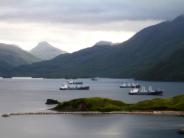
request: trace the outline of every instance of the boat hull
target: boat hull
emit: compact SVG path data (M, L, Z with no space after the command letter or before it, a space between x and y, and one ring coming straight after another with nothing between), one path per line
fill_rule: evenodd
M72 87L66 88L60 88L60 90L89 90L91 88L88 86L84 87L82 87L76 88L74 87L73 89Z
M140 88L142 86L139 85L135 85L137 86L120 86L120 88Z
M149 95L158 96L162 96L163 94L163 92L161 91L156 91L154 92L141 92L133 93L129 92L129 95Z
M75 84L82 85L84 83L82 82L68 82L68 84Z

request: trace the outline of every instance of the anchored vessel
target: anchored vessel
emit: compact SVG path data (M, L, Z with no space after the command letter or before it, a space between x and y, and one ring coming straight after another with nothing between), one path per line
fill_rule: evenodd
M120 84L120 88L140 88L141 86L137 83L135 83L131 82L133 83L128 82L124 82L121 86Z
M69 85L65 84L58 89L63 90L88 90L91 88L89 86L77 85Z
M145 87L139 88L134 88L130 90L129 95L149 95L162 96L163 95L163 91L161 90L153 90L151 86L150 86L148 90L147 91Z

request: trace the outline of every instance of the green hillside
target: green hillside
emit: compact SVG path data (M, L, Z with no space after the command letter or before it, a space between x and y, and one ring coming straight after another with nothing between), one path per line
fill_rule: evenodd
M142 101L134 104L128 104L121 101L114 100L106 98L95 97L91 98L85 98L75 99L73 100L60 103L54 108L51 110L62 111L98 111L103 112L122 111L184 111L184 95L179 95L172 98L167 98L163 99L159 98L151 100Z
M30 64L38 61L40 60L29 53L21 49L14 45L11 45L0 43L0 74L1 76L5 76L8 75L8 77L11 73L11 71L10 70L15 67L26 64Z

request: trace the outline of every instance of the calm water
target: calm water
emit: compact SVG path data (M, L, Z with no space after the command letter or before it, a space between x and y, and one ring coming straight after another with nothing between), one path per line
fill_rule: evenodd
M99 115L95 116L69 115L53 115L49 116L18 116L7 118L0 117L0 137L5 138L34 138L32 137L41 138L62 138L111 138L161 138L165 136L168 138L178 138L182 137L175 132L179 128L184 127L184 118L179 117L149 116L121 115ZM1 79L0 82L0 114L11 112L40 111L47 110L49 107L44 104L47 98L57 99L61 101L67 100L80 97L94 97L98 96L103 97L107 97L131 103L146 99L155 98L154 96L129 96L128 93L129 89L120 89L119 86L125 80L119 79L100 79L97 81L92 81L89 79L84 79L85 84L89 84L91 87L90 91L60 91L58 90L60 86L65 80L60 79L28 80ZM148 82L140 81L139 83L145 86L151 85L155 88L162 88L165 92L163 97L169 97L184 93L184 83L158 82Z

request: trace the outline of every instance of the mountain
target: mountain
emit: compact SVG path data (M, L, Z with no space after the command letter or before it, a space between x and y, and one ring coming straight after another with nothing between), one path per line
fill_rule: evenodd
M152 68L146 72L141 76L141 79L148 80L156 80L169 81L167 80L174 81L184 81L184 45L183 43L183 47L177 50L166 60L157 64Z
M43 60L48 60L52 59L61 54L65 54L66 52L54 47L48 43L46 42L40 42L37 46L30 51L30 53L34 55L34 56L39 58Z
M0 43L0 75L4 75L12 68L16 66L19 66L25 64L30 64L38 61L40 60L29 53L25 51L14 45L11 45Z
M184 16L180 16L175 19L171 21L166 21L146 28L135 34L132 38L127 41L123 43L114 45L112 44L103 43L99 45L98 43L92 47L75 52L71 54L67 54L61 55L57 57L52 60L33 64L26 66L22 66L14 70L16 71L14 75L27 75L45 77L93 77L97 76L102 77L119 77L138 78L143 79L150 75L148 75L150 71L155 72L154 67L163 62L170 61L174 53L176 52L184 46ZM176 68L175 75L179 73ZM159 76L160 74L155 73ZM149 78L151 79L151 75Z
M184 39L182 41L182 37L184 38L184 33L183 35L184 27L181 26L184 24L184 15L180 15L182 16L177 17L172 23L178 26L178 30L181 29L180 31L180 35L175 36L175 33L173 33L173 37L176 38L178 37L178 39L177 43L174 43L173 46L176 49L170 49L170 53L168 57L161 61L158 60L158 63L148 70L147 70L144 72L142 72L138 79L150 80L154 80L171 81L184 81ZM167 47L165 51L168 51Z

